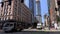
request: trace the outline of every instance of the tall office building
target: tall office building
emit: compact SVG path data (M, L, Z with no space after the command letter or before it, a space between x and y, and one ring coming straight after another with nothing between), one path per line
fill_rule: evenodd
M34 27L32 28L36 28L37 24L37 20L35 19L36 17L36 0L29 0L29 8L31 11L33 15L32 16L32 20Z
M36 0L36 19L38 20L37 27L38 28L40 27L41 24L42 26L42 21L41 12L40 1L41 0ZM39 24L40 24L40 25L39 25Z
M32 21L34 24L34 1L36 0L29 0L29 8L31 11L33 15L32 16Z
M41 16L41 11L40 4L40 0L36 0L36 17L40 24L42 22L41 19L42 21Z
M36 0L29 0L29 8L32 12L34 15L34 1Z

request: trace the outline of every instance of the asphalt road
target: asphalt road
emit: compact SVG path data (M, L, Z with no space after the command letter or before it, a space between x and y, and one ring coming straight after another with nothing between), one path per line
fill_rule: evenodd
M29 32L25 31L26 32L12 32L8 33L0 32L0 34L60 34L60 32L46 32L42 31L38 32L34 31L36 32L31 32L33 31Z

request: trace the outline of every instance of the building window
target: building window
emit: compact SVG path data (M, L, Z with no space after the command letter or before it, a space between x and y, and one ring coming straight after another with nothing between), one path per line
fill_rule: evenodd
M10 14L12 12L9 12L9 16Z
M12 19L12 16L10 16L10 19Z
M11 5L11 0L7 0L9 1L9 4L7 5Z
M8 16L7 19L8 21Z
M5 17L5 21L7 18L8 17Z
M57 11L57 8L55 8L55 11Z
M5 21L5 18L4 19Z
M9 11L11 11L11 7L9 5Z
M4 3L2 2L0 3L2 3L1 7L3 7Z
M2 17L1 20L3 20Z
M60 1L58 1L58 5L60 5Z
M11 12L11 7L10 10Z
M8 17L8 20L10 20L10 17Z
M21 3L24 3L24 0L21 0Z
M60 11L60 8L57 9Z
M58 11L58 8L55 8L55 11Z
M2 17L2 12L1 15Z

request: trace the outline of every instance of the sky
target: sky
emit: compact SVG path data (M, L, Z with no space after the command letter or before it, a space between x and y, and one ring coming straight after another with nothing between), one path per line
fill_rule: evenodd
M48 9L47 0L40 0L41 5L41 9L42 21L44 24L44 14L48 13ZM29 0L25 0L25 4L29 7ZM0 1L1 3L1 0Z
M41 4L41 8L42 20L43 24L44 22L44 14L48 13L48 7L47 0L40 0Z
M47 0L40 0L41 9L42 21L44 24L44 14L48 13L48 7ZM28 4L29 4L28 0L26 0L25 3L29 8Z
M0 1L1 3L1 0Z

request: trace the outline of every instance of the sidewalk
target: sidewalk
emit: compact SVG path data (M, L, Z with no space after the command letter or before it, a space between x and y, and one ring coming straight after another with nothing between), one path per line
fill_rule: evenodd
M22 31L39 31L50 32L60 32L60 30L50 29L52 30L45 30L33 29L25 29Z
M60 30L42 30L40 31L51 32L60 32Z
M51 28L49 31L49 29L43 30L41 31L45 31L48 32L46 31L51 32L58 32L59 31L60 33L60 30L56 30L55 28Z
M25 31L39 31L50 32L58 32L59 31L60 33L60 29L58 30L57 30L54 28L50 28L50 31L49 28L45 27L47 28L41 29L43 30L37 29L32 29L30 28L22 30Z

